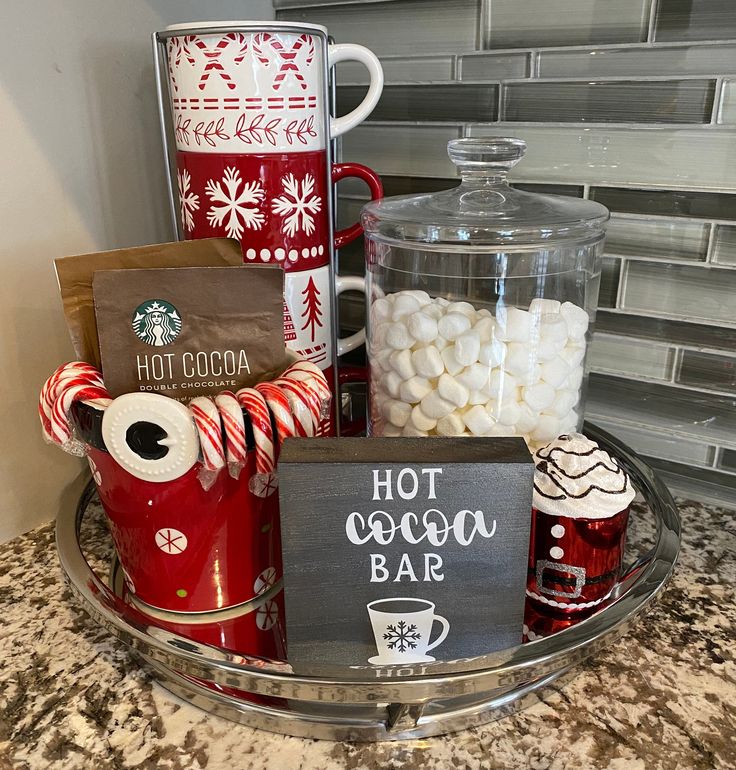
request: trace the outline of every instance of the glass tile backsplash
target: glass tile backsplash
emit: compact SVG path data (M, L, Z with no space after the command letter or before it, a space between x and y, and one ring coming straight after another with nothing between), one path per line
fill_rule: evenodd
M688 79L667 81L649 81L571 82L537 81L518 82L504 86L502 119L512 121L619 123L709 123L712 115L715 87L715 79Z
M736 504L736 0L404 0L360 2L356 0L276 0L277 17L325 24L337 42L360 42L377 52L385 67L387 88L373 117L340 139L340 159L365 163L381 173L388 196L445 189L458 180L446 153L446 140L459 136L512 135L526 139L530 149L512 174L512 184L537 192L585 197L604 203L612 212L602 270L587 417L621 437L657 465L675 488L705 494ZM361 99L367 80L363 67L349 62L338 66L339 105L342 112ZM367 195L364 185L348 179L339 185L342 216L354 218ZM363 268L362 245L356 242L339 254L339 271L360 273ZM347 296L342 304L345 323L359 326L362 312L359 301Z

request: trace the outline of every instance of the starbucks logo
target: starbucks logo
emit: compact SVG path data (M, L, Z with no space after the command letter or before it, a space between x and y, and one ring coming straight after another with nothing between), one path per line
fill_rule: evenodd
M182 322L177 310L172 304L164 300L148 300L137 307L132 317L132 328L137 337L147 344L158 347L170 344L176 339L181 330Z

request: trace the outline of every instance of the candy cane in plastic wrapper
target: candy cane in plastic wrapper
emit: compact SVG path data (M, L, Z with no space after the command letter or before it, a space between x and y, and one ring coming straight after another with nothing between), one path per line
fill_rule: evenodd
M237 480L246 461L247 448L245 426L241 407L234 393L228 391L224 391L215 397L215 402L224 428L226 455L230 475Z
M202 458L202 466L198 472L198 476L205 490L209 490L214 483L219 473L226 464L220 415L214 402L209 397L196 397L189 404L189 409L194 419L199 438Z
M267 403L259 391L253 388L243 388L236 393L236 398L248 415L251 423L254 437L256 457L256 472L249 481L249 488L253 494L259 497L266 497L273 493L277 487L275 468L274 440L270 414Z

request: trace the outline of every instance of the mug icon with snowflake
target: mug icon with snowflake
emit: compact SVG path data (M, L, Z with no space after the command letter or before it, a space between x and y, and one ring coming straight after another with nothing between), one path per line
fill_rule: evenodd
M435 614L435 604L427 600L414 598L393 598L377 600L369 603L367 607L377 648L378 655L369 658L368 662L375 665L421 663L435 661L434 657L428 656L427 652L439 646L446 638L450 628L449 622L442 616ZM442 627L438 637L431 641L433 627L435 622L440 623Z

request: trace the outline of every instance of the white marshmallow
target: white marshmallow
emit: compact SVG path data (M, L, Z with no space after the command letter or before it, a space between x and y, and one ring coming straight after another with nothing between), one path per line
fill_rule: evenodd
M445 338L441 336L437 336L433 343L436 348L440 351L444 350L450 344Z
M428 434L428 432L415 428L411 423L407 423L407 425L403 429L401 435L405 437L426 437Z
M495 421L488 413L482 405L476 405L463 414L463 419L467 427L473 435L480 436L487 432L494 425Z
M449 312L438 321L438 328L439 334L449 341L453 341L458 337L463 334L471 328L471 322L467 316L461 313Z
M433 301L434 301L434 303L446 308L450 303L450 301L443 297L436 297Z
M456 413L452 413L438 420L436 428L437 434L444 436L457 436L463 434L465 426L463 419Z
M392 305L386 298L378 298L371 304L371 315L372 323L384 322L391 319L392 312Z
M582 384L584 370L582 366L579 366L575 369L573 369L568 377L562 385L563 388L577 392L580 388Z
M517 377L528 374L533 367L535 360L535 351L527 345L512 342L508 344L504 361L504 368L511 374Z
M438 328L437 321L429 315L424 313L422 310L411 315L408 320L408 331L416 340L426 343L432 342L438 335Z
M468 402L469 394L469 389L447 373L443 373L439 378L438 385L438 391L441 397L459 408L465 407Z
M558 389L566 379L570 373L570 367L566 361L558 355L555 358L542 364L540 368L540 372L541 380Z
M450 401L443 398L438 391L434 390L422 399L421 404L422 412L429 418L437 420L448 415L454 411L455 405Z
M571 369L578 367L582 363L585 356L586 348L584 344L580 345L574 344L569 344L558 354L567 362Z
M387 420L394 425L400 428L404 426L408 421L412 411L411 405L398 400L390 399L385 402L383 406L382 411Z
M540 415L535 412L525 403L521 403L519 406L521 414L515 425L516 430L521 434L528 434L534 430L539 420Z
M380 349L385 346L387 333L392 324L389 322L381 322L372 326L371 331L371 346L375 349Z
M422 307L422 312L436 321L438 321L444 315L444 311L442 307L434 301L429 304Z
M517 381L515 377L508 372L500 369L493 369L489 379L488 387L483 389L488 391L490 397L503 402L516 396Z
M497 339L492 340L481 345L478 357L479 362L490 367L495 367L500 365L505 359L507 349L505 343Z
M426 415L418 403L413 409L411 413L410 420L411 425L418 430L423 431L429 431L435 428L437 420Z
M589 317L586 311L571 302L566 302L561 305L560 312L567 322L568 330L570 338L578 340L583 339L587 331L589 324Z
M536 427L531 434L531 438L535 441L542 442L549 442L556 438L560 435L560 423L558 419L553 416L546 414L541 414Z
M455 346L451 345L442 350L440 355L444 363L445 368L448 374L454 376L460 373L464 367L462 364L457 361L455 354Z
M489 430L484 433L484 436L488 436L507 437L516 435L514 427L512 426L499 423L495 423Z
M569 410L571 411L560 420L560 433L572 432L577 430L579 420L579 416L575 410Z
M496 407L495 412L496 412L495 416L498 422L506 426L514 426L522 418L522 410L518 403L514 400L506 400Z
M489 400L489 395L483 390L475 390L469 392L468 404L472 406L477 405L485 405Z
M488 384L491 372L491 368L480 363L473 363L465 368L456 378L458 383L463 385L470 390L479 390Z
M492 340L496 324L492 317L483 316L474 324L473 329L479 336L482 343L486 343Z
M563 418L577 403L579 399L579 394L570 390L562 389L556 392L555 402L544 411L559 418Z
M478 318L483 317L493 318L493 314L492 313L489 309L485 308L482 308L477 311Z
M417 300L422 307L431 303L432 300L427 292L422 290L404 290L401 294L410 296Z
M569 333L568 324L564 316L560 314L545 314L541 316L541 321L539 329L539 336L540 342L559 350L563 348L567 341Z
M550 406L551 406L555 399L555 390L551 385L541 382L538 384L522 388L522 396L525 402L536 412L540 412Z
M396 350L409 349L414 343L414 338L410 335L406 326L402 323L391 323L387 331L385 340L387 345Z
M561 304L559 301L550 299L539 298L535 298L530 302L529 311L532 315L541 316L545 314L555 314L560 312Z
M504 341L519 342L527 342L531 339L533 316L527 311L514 307L503 308L503 314L500 308L497 317L498 328L497 329L497 336Z
M468 302L462 301L452 302L447 306L446 313L460 313L464 315L474 322L477 314L474 306Z
M380 371L387 372L392 370L390 358L394 351L388 348L386 348L378 351L371 356L371 364L374 368L377 367Z
M540 381L541 375L541 369L540 364L534 363L533 367L525 374L519 376L518 381L519 385L532 385Z
M402 431L401 428L389 423L389 424L384 425L382 430L379 434L385 437L398 437L402 435Z
M412 352L406 348L405 350L395 351L390 355L390 362L393 369L398 373L402 380L408 380L417 373L412 360Z
M412 362L418 374L427 378L434 378L440 376L446 367L438 349L431 345L424 348L419 348L412 353Z
M421 306L418 300L413 296L407 292L398 293L393 304L392 321L398 321L402 319L406 316L419 311Z
M401 400L410 403L417 403L423 399L432 389L429 382L426 378L415 376L406 381L401 383L399 394Z
M457 338L455 342L455 357L463 366L468 366L477 361L481 343L479 334L472 329Z
M399 398L402 381L401 377L394 371L390 371L381 381L386 391L394 398Z

